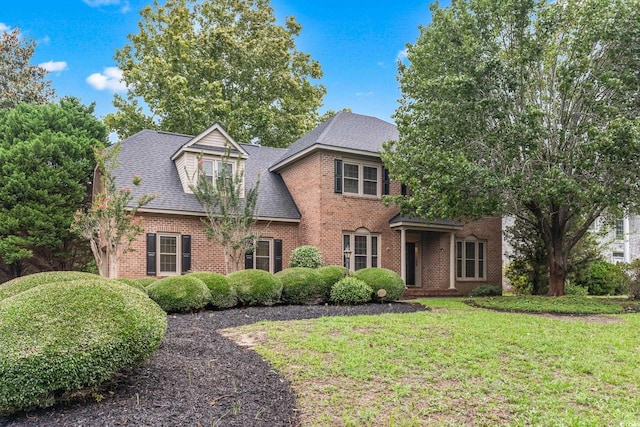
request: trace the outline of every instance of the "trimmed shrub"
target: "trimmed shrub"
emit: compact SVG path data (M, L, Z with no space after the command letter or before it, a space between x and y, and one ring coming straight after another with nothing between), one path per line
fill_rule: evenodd
M271 305L279 302L283 287L282 282L275 275L263 270L257 270L249 269L231 273L227 277L232 288L234 288L237 294L239 302L244 305Z
M139 290L140 290L146 294L147 294L147 291L145 286L141 283L134 279L118 278L120 279L113 279L125 284L126 284Z
M294 249L291 254L289 265L289 267L295 267L318 268L323 266L322 256L319 250L314 246L307 245L305 246L301 246Z
M329 266L325 266L317 269L319 275L322 282L320 292L324 297L326 301L330 301L330 295L332 287L340 280L345 277L346 269L345 267L336 265Z
M502 290L500 286L494 285L482 285L473 289L467 296L474 297L480 297L501 296L502 294Z
M96 279L43 284L0 302L0 411L0 415L47 406L77 396L85 396L96 389L98 385L112 378L118 371L135 366L149 357L157 350L166 330L166 314L145 295L127 285L107 279Z
M406 288L405 284L401 277L395 271L383 268L371 267L356 271L354 276L363 281L370 286L373 292L373 299L379 301L394 301L401 298ZM383 297L378 296L378 290L383 289L387 292Z
M214 307L220 309L230 308L235 306L238 304L237 293L230 285L226 276L213 272L196 272L188 274L188 276L195 277L204 282L211 294L211 300L210 304Z
M158 280L156 277L144 277L140 278L134 279L136 283L141 284L145 289L147 288Z
M338 281L332 288L330 298L333 303L345 305L360 304L370 302L373 291L371 287L362 280L355 277L347 277Z
M211 300L211 294L208 288L201 280L194 277L184 276L173 276L158 280L149 286L147 290L150 298L160 305L161 308L168 313L177 312L186 312L195 311L204 308Z
M30 289L44 284L65 282L79 280L92 280L101 279L100 276L90 273L71 271L52 271L33 274L19 277L0 285L0 301Z
M281 281L283 286L281 299L283 303L290 304L297 304L316 303L325 299L321 292L323 283L319 273L315 269L303 267L293 267L281 271L275 274Z

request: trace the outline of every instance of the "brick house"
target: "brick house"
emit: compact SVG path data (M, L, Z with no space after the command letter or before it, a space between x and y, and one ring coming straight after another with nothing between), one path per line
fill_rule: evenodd
M291 250L302 245L313 245L320 249L326 265L348 265L351 270L372 266L388 268L400 273L408 285L407 295L464 295L479 284L501 284L502 235L500 218L488 218L464 224L453 220L427 221L400 216L394 206L386 207L382 201L384 194L399 194L406 189L398 182L390 181L378 154L384 141L398 139L396 126L376 118L345 112L340 112L285 149L263 147L238 143L217 123L196 137L157 131L142 131L123 141L119 156L120 166L116 171L118 183L124 187L135 173L141 175L143 182L137 191L157 194L156 199L139 211L146 232L133 243L134 251L122 256L118 269L120 277L164 276L182 274L188 271L225 271L221 246L207 239L202 222L203 210L189 189L189 179L196 175L198 157L203 158L203 168L207 177L238 167L244 168L245 187L254 185L259 175L260 183L257 210L257 228L261 237L253 254L247 254L244 268L258 268L276 272L287 266ZM221 160L226 146L231 148L231 155L238 163L224 165Z

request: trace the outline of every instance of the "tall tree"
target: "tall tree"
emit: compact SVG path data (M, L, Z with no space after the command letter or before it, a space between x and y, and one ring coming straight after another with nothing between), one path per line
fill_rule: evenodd
M259 179L253 187L245 189L244 171L239 162L232 166L229 150L226 150L221 162L225 169L219 171L213 180L207 178L203 168L203 161L199 160L199 166L195 176L191 178L190 188L198 201L204 208L206 217L203 221L206 233L209 238L221 244L224 254L226 274L240 270L245 253L254 249L255 242L259 237L255 230Z
M0 109L7 109L15 107L19 102L34 103L45 103L53 99L54 91L50 86L51 82L43 80L48 72L43 68L29 63L35 51L36 43L31 39L23 37L17 27L11 31L0 33Z
M268 0L228 0L222 1L168 0L163 7L156 2L142 9L138 33L129 35L130 43L116 53L116 60L129 87L126 98L116 94L114 104L119 111L104 118L108 126L123 138L144 128L152 128L194 135L216 122L222 123L237 140L284 148L314 126L318 117L317 110L325 93L325 87L309 82L322 76L321 65L307 54L296 50L294 38L300 34L301 27L292 16L287 18L284 26L278 25ZM145 115L144 104L153 116Z
M37 270L73 269L73 251L71 247L78 244L77 237L69 231L74 212L88 202L87 194L95 163L93 159L93 147L102 147L108 141L105 126L93 115L93 106L84 106L76 98L64 98L58 103L37 105L33 104L20 104L12 109L0 110L0 260L9 270L9 276L20 275L24 265L32 265Z
M412 210L423 217L475 217L492 214L513 215L531 224L543 241L547 254L550 295L563 295L569 254L596 217L609 210L633 210L640 201L640 2L636 0L458 0L448 8L432 7L432 23L423 29L416 44L408 47L409 65L401 65L399 78L403 97L395 115L400 133L400 142L387 146L383 157L392 174L413 189L411 197L395 199L405 211Z

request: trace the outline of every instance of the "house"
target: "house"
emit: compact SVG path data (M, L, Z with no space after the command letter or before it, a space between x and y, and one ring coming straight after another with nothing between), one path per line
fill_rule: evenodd
M368 267L383 267L399 272L408 285L407 295L458 295L467 293L479 284L501 284L502 235L500 218L486 218L476 222L464 223L452 220L426 221L399 215L397 208L383 204L382 197L386 194L400 194L404 189L400 182L390 181L378 154L384 142L399 138L395 125L372 117L345 112L340 112L285 149L263 147L238 143L218 123L196 136L144 130L123 141L119 157L120 166L115 172L120 185L125 186L136 173L142 177L141 193L156 193L158 197L139 211L146 232L133 243L134 251L120 258L118 269L120 277L163 276L181 274L191 271L225 271L221 247L207 238L201 221L203 210L189 188L189 180L196 172L198 159L202 158L206 176L237 167L244 168L245 186L253 186L260 175L256 226L261 236L253 254L246 255L245 268L257 268L276 272L287 267L291 250L302 245L314 245L321 251L326 265L346 265L352 270ZM230 154L238 163L224 165L221 158L226 146L231 148Z

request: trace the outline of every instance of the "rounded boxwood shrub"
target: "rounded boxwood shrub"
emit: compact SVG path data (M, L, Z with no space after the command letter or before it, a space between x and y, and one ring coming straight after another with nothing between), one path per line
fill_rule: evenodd
M234 307L238 304L237 293L230 285L226 276L213 272L196 272L188 274L188 275L199 279L204 282L211 294L211 305L216 308L221 309Z
M120 279L114 279L116 280L123 283L135 288L147 294L146 287L135 279L118 278Z
M38 407L45 407L74 396L82 396L96 390L98 385L112 378L118 371L135 366L152 355L157 350L166 330L166 314L145 295L127 285L107 279L96 279L43 284L0 302L0 415Z
M44 284L66 282L82 279L87 280L91 280L100 279L100 276L91 273L71 271L52 271L33 274L19 277L0 285L0 301L20 293L27 290Z
M372 267L359 270L355 272L355 277L362 280L370 286L373 292L373 299L380 301L395 301L401 298L406 288L405 284L400 275L391 270L383 268ZM386 292L383 296L379 296L378 292L383 288Z
M362 280L352 276L339 280L332 288L330 298L333 303L347 305L358 304L362 304L370 301L373 291L371 287Z
M473 289L467 296L474 297L481 297L498 296L502 296L502 290L500 286L494 285L482 285Z
M345 277L346 267L335 265L319 267L317 270L321 280L321 287L320 292L324 297L326 301L330 301L330 295L332 287L336 283L341 279Z
M211 300L211 294L208 288L201 280L194 277L186 276L173 276L158 280L149 286L147 290L150 298L160 305L160 307L168 313L177 312L186 312L195 311L204 308Z
M239 302L244 305L271 305L279 302L281 296L283 285L279 278L272 274L266 271L248 269L250 270L243 270L231 273L227 276L229 283L235 290L237 294Z
M317 270L311 268L301 267L293 267L281 271L275 274L281 281L283 286L281 299L283 303L290 304L297 304L316 303L324 300L324 296L321 292L322 288L322 280Z
M296 248L292 251L289 264L289 267L296 267L317 268L323 266L323 262L321 254L319 250L315 246L305 245Z

